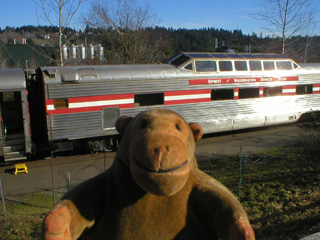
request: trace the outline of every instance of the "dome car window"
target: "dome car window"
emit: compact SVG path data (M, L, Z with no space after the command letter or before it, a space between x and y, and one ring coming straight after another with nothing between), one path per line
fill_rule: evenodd
M275 65L274 61L263 61L264 70L268 70L267 71L271 70L275 70Z
M196 71L199 72L210 72L217 71L216 61L196 61Z
M219 67L220 71L233 71L232 62L230 61L219 61Z
M246 61L235 61L234 64L235 62L235 67L236 71L246 71L248 70L247 63Z
M261 61L249 61L250 70L253 71L260 71L262 70Z
M277 66L277 69L280 70L292 70L292 66L291 61L278 61L276 62Z
M190 63L184 67L185 69L189 70L193 70L192 63Z

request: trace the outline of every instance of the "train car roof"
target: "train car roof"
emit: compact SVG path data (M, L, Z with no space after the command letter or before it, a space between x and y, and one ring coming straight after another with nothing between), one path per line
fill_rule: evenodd
M22 90L26 89L26 81L25 74L23 70L24 69L1 69L0 72L0 83L1 87L0 91L13 91Z
M243 54L231 53L195 53L181 53L169 59L163 64L143 64L109 65L76 66L60 67L40 67L43 73L47 84L53 84L77 82L87 82L105 80L110 81L127 79L125 80L136 79L142 80L163 79L173 79L194 77L196 73L196 77L207 77L208 73L204 71L196 71L187 67L194 60L198 60L202 61L207 59L213 61L219 59L226 61L227 60L234 60L238 59L247 60L271 60L290 61L295 64L295 69L300 67L290 59L282 55L272 54L249 54L241 53ZM229 73L220 72L221 75ZM213 71L217 74L216 70ZM247 72L243 72L244 75Z
M83 82L99 80L103 79L106 80L136 79L158 79L175 78L181 76L191 75L193 74L183 69L180 69L168 64L138 64L134 65L103 65L81 66L55 67L42 67L41 70L47 77L46 80L48 84L54 84L58 82L72 82L79 81Z

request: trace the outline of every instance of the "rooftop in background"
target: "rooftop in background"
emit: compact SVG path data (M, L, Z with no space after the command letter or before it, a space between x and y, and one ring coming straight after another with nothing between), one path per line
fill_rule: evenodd
M6 66L2 67L9 68L30 68L36 67L42 65L52 65L52 60L49 58L58 53L52 48L48 47L44 47L36 45L22 44L4 44L0 39L0 51L4 52L4 57L5 61L4 62Z

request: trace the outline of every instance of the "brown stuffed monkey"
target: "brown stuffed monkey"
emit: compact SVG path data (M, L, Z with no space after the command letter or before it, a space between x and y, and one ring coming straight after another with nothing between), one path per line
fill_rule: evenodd
M231 192L219 182L199 170L195 158L195 142L202 137L202 128L196 123L187 124L181 116L174 112L166 109L155 109L139 113L135 118L129 117L121 117L116 124L116 128L123 137L113 164L107 171L91 179L84 182L71 190L58 202L45 218L43 222L42 238L48 240L93 239L149 240L176 239L204 239L251 240L255 239L254 233L243 208Z

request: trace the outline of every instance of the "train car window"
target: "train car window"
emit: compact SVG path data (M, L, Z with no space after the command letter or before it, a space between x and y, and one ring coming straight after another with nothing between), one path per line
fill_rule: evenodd
M233 99L234 97L234 93L233 89L213 89L211 92L211 100L224 100Z
M69 99L55 99L54 102L54 108L57 109L64 109L69 107L68 100Z
M50 71L50 74L48 70L43 70L43 73L46 75L50 78L56 78L56 74L55 73L51 73Z
M184 67L185 69L189 70L193 70L193 68L192 63L190 63Z
M217 71L216 61L196 61L196 71L199 72L210 72Z
M253 71L260 71L262 70L261 61L249 61L250 70Z
M239 99L250 98L259 98L259 88L247 88L241 89L240 87L239 92Z
M170 62L172 64L176 66L179 66L190 59L191 58L185 55L181 55L181 56Z
M2 95L2 101L5 102L11 102L15 101L15 97L14 92L3 92Z
M134 105L137 107L141 106L156 105L163 104L164 102L164 93L155 93L151 94L138 94L134 96Z
M275 62L273 61L263 61L264 70L268 71L275 70Z
M235 61L234 64L235 62L235 67L236 71L246 71L248 70L247 63L246 61Z
M312 94L313 92L313 85L311 84L307 85L297 85L296 89L296 93L297 95Z
M292 66L291 61L278 61L276 62L277 66L277 69L280 70L292 70Z
M219 67L220 71L233 71L232 62L230 61L219 61Z
M282 87L264 87L263 96L265 97L280 96L282 95Z

